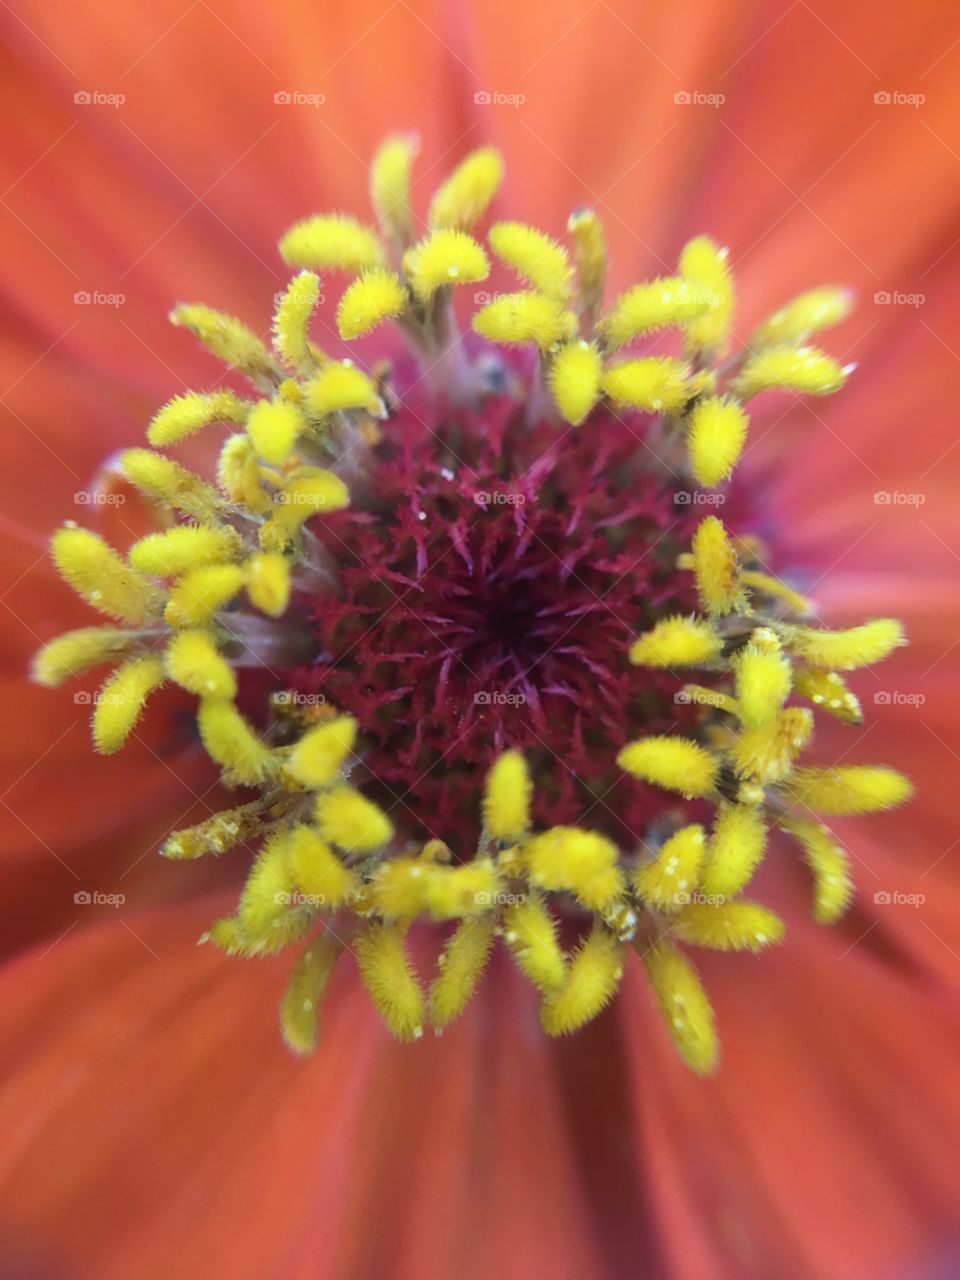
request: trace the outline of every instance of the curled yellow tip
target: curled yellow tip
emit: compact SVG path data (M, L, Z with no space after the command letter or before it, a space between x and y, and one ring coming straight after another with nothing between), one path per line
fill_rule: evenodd
M581 424L599 400L603 367L600 353L594 345L581 341L574 341L561 346L551 363L548 375L550 389L559 410L565 420L575 426Z
M302 220L289 229L280 241L280 254L289 265L320 270L338 270L352 274L381 265L383 258L382 249L373 230L347 215L333 214L312 216Z
M386 320L401 315L407 307L407 292L400 278L394 272L381 268L365 272L352 282L341 298L337 312L337 325L341 337L346 340L352 340L368 333Z
M500 154L494 148L482 148L473 152L457 167L436 192L430 206L428 220L431 228L470 229L482 218L502 182L504 167Z
M157 657L146 656L134 659L118 668L104 684L97 695L92 724L93 737L96 750L103 754L111 754L121 748L136 725L147 699L164 681L165 675L162 661Z
M440 229L432 232L404 255L403 266L413 291L421 303L429 303L440 288L483 281L489 273L489 261L480 244L465 232L453 229Z
M487 777L483 803L484 830L491 839L503 842L513 842L520 839L528 829L530 818L529 812L532 784L524 757L520 751L510 750L498 756Z
M473 316L473 327L476 332L492 341L507 344L519 344L534 342L545 352L561 341L572 337L576 324L575 316L558 302L541 293L532 291L521 291L503 295L486 305Z
M646 782L680 793L688 798L709 796L714 789L719 775L719 763L705 748L688 739L663 735L650 737L630 743L619 752L617 762L625 771Z
M423 994L406 949L402 926L374 923L356 935L353 946L361 978L381 1016L391 1032L400 1040L414 1040L422 1035L425 1014Z
M621 947L616 938L598 924L571 957L564 985L545 999L541 1013L542 1026L552 1036L572 1034L594 1018L609 1004L618 989L623 972Z

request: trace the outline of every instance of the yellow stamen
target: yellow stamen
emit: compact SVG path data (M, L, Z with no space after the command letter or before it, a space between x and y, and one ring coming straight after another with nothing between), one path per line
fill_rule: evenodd
M550 365L549 376L550 389L557 406L565 420L575 426L580 425L599 400L603 367L600 353L594 345L581 341L574 341L561 346Z
M541 1021L548 1034L555 1036L572 1034L594 1018L609 1004L618 989L623 971L620 944L603 926L595 926L591 933L574 953L570 961L564 986L546 998L541 1013Z
M310 1055L316 1048L318 1041L317 1015L320 1003L341 950L327 938L313 941L306 949L292 972L282 999L280 1009L280 1022L284 1041L293 1052L300 1056Z
M363 270L382 265L382 251L378 240L372 229L345 215L315 215L302 220L289 229L280 241L279 249L284 261L293 266L312 268L318 270L339 270L349 274L357 274Z
M423 994L405 946L403 930L397 926L374 923L358 934L353 945L361 978L373 1001L390 1030L400 1040L418 1039L422 1034L425 1012Z
M641 955L643 962L672 1037L681 1056L690 1068L700 1075L707 1075L717 1069L719 1050L712 1007L698 974L691 962L666 940L661 940Z
M237 684L233 669L218 651L215 635L207 630L188 630L181 632L172 638L167 648L165 658L166 672L177 684L200 697L211 697L231 700L236 696Z
M129 623L142 623L160 616L161 594L145 577L125 564L118 554L99 535L70 523L53 536L51 551L54 562L62 577L79 595L100 612Z
M462 922L451 937L438 961L439 972L431 986L429 994L429 1020L436 1030L441 1031L461 1015L475 991L490 956L494 940L495 924L493 917L477 920L469 919Z
M492 148L482 148L471 153L453 172L436 192L430 206L428 220L431 228L470 229L481 219L500 186L503 176L503 164L500 154Z
M620 363L607 369L601 381L603 392L617 404L629 406L650 412L675 413L681 409L689 397L687 383L688 367L681 362L667 358L649 357Z
M364 273L351 284L342 296L337 311L337 327L342 338L349 340L362 336L371 331L386 320L401 315L407 307L407 293L399 277L394 273L385 269L375 269Z
M165 676L163 662L155 656L146 656L132 660L118 668L102 687L97 696L92 725L93 737L96 750L103 754L110 754L121 748L136 725L148 696L163 683Z
M677 792L689 798L710 795L715 787L719 771L718 762L708 751L695 742L684 738L665 736L653 736L629 744L618 753L617 762L623 769L644 781Z
M148 429L148 441L155 446L163 446L180 441L214 422L241 424L245 421L250 405L230 391L223 390L207 394L189 393L173 398L155 415Z
M483 811L485 830L491 839L508 843L514 842L522 837L528 829L530 818L529 811L532 785L523 755L518 751L508 751L499 756L488 774L484 796Z
M534 289L562 303L570 298L573 269L565 249L553 239L537 229L518 222L499 222L490 228L489 241L494 254L514 269L521 279Z

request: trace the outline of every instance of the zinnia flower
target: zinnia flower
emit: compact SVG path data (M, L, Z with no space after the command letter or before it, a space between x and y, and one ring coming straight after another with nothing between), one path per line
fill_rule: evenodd
M84 473L25 422L82 484L52 544L50 562L99 619L47 584L28 603L46 638L32 665L40 685L80 678L80 694L26 722L13 794L31 775L56 801L36 838L76 881L23 930L32 948L7 968L8 1003L23 1053L11 1174L22 1217L8 1248L14 1274L47 1262L36 1225L55 1218L49 1265L114 1274L291 1274L447 1276L475 1257L477 1273L587 1275L715 1275L876 1275L882 1258L923 1266L941 1253L953 1175L937 1153L943 1121L956 1118L939 1079L950 1036L934 972L949 960L948 914L918 915L940 854L930 824L916 868L895 846L917 828L916 804L872 827L860 816L901 806L938 730L917 717L921 683L944 656L935 573L919 581L896 536L883 579L849 569L873 535L842 509L855 486L836 460L846 452L873 477L872 508L918 514L928 492L907 486L898 400L847 359L851 290L801 279L818 255L797 239L780 239L767 311L752 306L765 229L711 224L711 191L669 230L672 254L617 262L630 209L584 182L566 226L551 202L542 228L501 192L507 143L425 165L414 134L389 133L369 166L370 213L346 183L330 211L287 210L279 255L290 270L264 315L222 309L216 278L182 287L170 318L217 358L150 415L147 444L92 431ZM912 413L932 392L892 328L888 340ZM805 435L777 420L777 397L824 397ZM877 1159L879 1113L888 1143L906 1041L911 1112ZM68 364L43 391L45 421L81 388ZM717 109L725 94L676 88L670 111ZM475 109L520 110L524 93L474 89ZM277 89L273 108L326 107L327 94ZM869 1234L836 1194L847 1183L878 1217ZM76 706L90 709L97 769L80 752ZM125 305L122 289L76 291L78 306ZM919 658L901 658L901 613L918 622ZM124 94L82 89L78 107L120 108ZM856 673L892 655L898 676L865 685ZM908 92L882 90L862 110L907 107ZM876 713L904 721L900 742L871 732ZM32 857L20 878L36 894L52 874ZM45 552L28 538L20 578L34 579ZM139 1176L127 1188L117 1170L134 1146ZM79 929L77 915L98 906L115 919ZM876 290L873 305L900 307L907 293ZM268 993L279 1001L283 1047L275 1043ZM93 340L87 361L106 370L109 352Z

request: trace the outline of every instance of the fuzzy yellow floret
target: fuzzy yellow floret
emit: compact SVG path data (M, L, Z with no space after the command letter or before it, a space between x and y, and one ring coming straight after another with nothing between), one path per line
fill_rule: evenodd
M243 372L256 381L271 380L279 371L270 353L256 334L236 318L202 304L179 304L169 315L173 324L187 328L202 344L224 363Z
M825 826L814 821L791 817L781 820L780 825L800 843L814 878L814 920L823 925L833 924L845 913L852 899L854 888L848 855Z
M786 583L765 573L756 570L742 569L741 574L741 582L748 588L755 589L757 593L771 596L786 603L791 611L800 615L811 613L813 609L810 601Z
M362 409L377 416L383 409L375 382L348 360L341 362L332 362L324 367L316 378L307 383L304 389L306 405L313 414L320 417L343 410Z
M270 510L272 500L263 482L264 476L252 440L244 434L238 433L227 439L219 455L217 470L217 481L230 501L256 514L263 514Z
M631 647L628 657L633 664L661 668L696 666L710 663L721 654L723 642L706 620L693 617L673 616L661 620L649 631L640 636Z
M249 839L257 832L259 825L259 805L254 803L217 812L199 824L172 832L160 849L160 855L172 860L190 860L211 854L218 855Z
M241 399L228 389L205 394L191 392L175 397L159 410L152 420L147 433L150 444L156 446L165 446L179 441L192 435L207 425L217 422L243 424L250 409L250 403Z
M247 424L247 431L258 456L268 462L279 465L284 462L292 451L297 440L307 426L304 417L298 406L283 400L272 401L260 401L251 411Z
M707 854L702 870L700 887L704 894L720 898L731 898L747 885L762 860L765 852L767 833L762 814L759 810L739 804L723 804L718 810L707 845Z
M303 270L293 277L278 302L273 321L273 346L278 355L287 365L300 372L310 371L315 363L314 353L309 340L309 326L320 297L321 282L318 276L310 270Z
M261 784L275 773L277 765L274 753L260 738L230 700L219 698L206 698L201 701L197 715L198 726L205 749L212 759L222 767L230 778L249 786Z
M281 617L286 610L291 590L291 571L290 562L284 555L274 552L259 552L251 555L245 564L247 594L252 604L262 612L272 617Z
M735 299L735 286L728 262L728 249L719 246L707 236L700 236L690 241L681 252L679 266L681 276L692 289L697 300L706 304L706 309L691 319L687 325L687 348L691 353L708 352L722 353L727 348Z
M285 1043L297 1056L306 1056L315 1051L318 1041L318 1010L340 952L339 948L326 937L311 942L298 961L289 979L280 1004L280 1026Z
M594 1018L609 1004L618 989L623 973L621 946L615 937L598 924L572 955L563 987L545 999L541 1012L541 1021L545 1031L552 1036L572 1034Z
M437 866L435 875L428 882L426 897L429 912L437 919L464 918L486 914L497 904L504 892L504 881L497 865L491 858L478 858L460 866L452 867Z
M502 295L478 311L473 318L473 327L476 332L492 341L507 344L522 344L534 341L542 350L547 351L561 341L570 338L575 331L576 323L573 313L565 309L561 303L536 291L520 291Z
M254 861L240 896L237 912L241 946L246 954L263 955L274 954L299 939L309 928L316 913L297 898L288 855L287 832L280 832L268 840Z
M428 1005L430 1022L437 1031L441 1031L461 1015L473 994L489 959L495 935L495 919L491 917L465 920L458 926L438 959L439 973L431 985Z
M844 630L819 630L811 628L794 628L789 632L788 641L790 649L816 667L847 671L870 665L885 658L897 647L906 643L902 624L894 619L878 619Z
M687 439L691 469L699 484L709 487L717 486L729 477L741 456L746 438L749 422L747 415L736 401L719 397L709 397L698 402L689 415Z
M358 726L353 716L342 715L324 722L308 730L295 745L287 763L287 771L302 785L309 788L317 788L330 785L338 778L355 745Z
M781 942L785 931L783 923L773 912L759 904L743 899L716 904L696 903L684 908L674 919L672 932L679 940L718 950L745 950L760 951L763 947Z
M401 280L394 272L381 268L365 272L351 284L342 296L337 311L337 325L341 337L346 340L355 339L368 333L386 320L401 315L407 306L407 292Z
M783 653L763 649L749 643L738 654L736 660L736 686L740 719L747 728L758 728L774 718L790 693L792 680L792 665Z
M298 222L285 233L279 244L280 255L291 266L314 268L318 270L337 270L352 274L381 265L383 256L381 247L374 231L348 215L331 214L310 216Z
M375 153L370 169L370 190L372 203L383 233L403 243L412 236L413 220L410 202L410 183L412 164L419 149L418 140L413 134L398 135L386 138Z
M570 298L573 269L566 251L560 244L536 228L518 222L504 221L492 225L489 234L489 242L496 256L512 267L521 278L533 288L558 301L565 302Z
M625 892L625 880L619 865L619 852L615 844L599 833L574 827L554 827L536 836L525 846L524 859L530 883L540 889L571 892L588 910L602 911L610 907Z
M661 940L642 955L648 976L661 1008L668 1028L683 1061L698 1074L706 1075L715 1071L719 1056L719 1046L712 1007L698 974L691 962L666 940Z
M693 565L698 593L705 610L711 615L724 615L745 608L746 598L739 570L739 562L731 540L720 520L714 516L710 516L701 522L694 534L692 542Z
M705 830L698 824L691 824L681 829L668 838L654 858L644 863L633 875L633 884L639 896L650 905L663 911L676 911L689 901L698 884L700 870L706 851Z
M557 938L557 923L538 894L530 894L524 900L506 907L503 914L503 937L519 969L540 992L548 994L562 988L566 975L566 960Z
M200 697L234 698L237 690L236 676L229 664L218 651L215 635L205 629L182 631L171 638L165 654L165 663L167 674L177 684Z
M841 367L830 357L815 347L786 345L769 348L750 357L746 362L734 385L735 393L745 400L767 389L785 389L801 394L824 395L837 391L844 385L850 369Z
M839 766L825 769L812 768L796 769L785 787L792 800L818 813L838 815L850 815L863 814L892 808L908 800L913 793L913 786L906 777L894 769L881 766Z
M482 148L473 152L456 168L435 193L430 206L428 220L431 228L451 228L463 230L472 228L483 216L501 184L504 170L500 153L491 148Z
M451 229L443 229L434 231L405 253L403 267L414 293L421 303L428 303L440 288L483 281L489 273L489 262L481 245L465 232Z
M222 508L222 501L214 488L194 473L174 461L147 449L134 448L124 451L119 457L119 465L126 478L148 498L162 505L170 506L198 520L208 520Z
M849 315L852 308L853 298L849 291L841 288L825 286L812 289L800 295L775 312L756 329L747 344L753 348L802 341L815 332L839 323Z
M46 687L56 687L68 679L98 665L123 657L134 642L136 633L109 627L89 627L68 632L48 642L34 657L31 668L32 680Z
M499 756L487 775L483 801L484 829L491 839L502 842L514 842L524 835L529 826L532 785L523 753L510 749Z
M52 540L51 555L60 575L80 596L100 612L129 623L143 623L159 616L162 598L156 588L137 571L129 567L115 551L98 535L71 523L56 532Z
M93 738L96 750L103 754L113 753L122 747L138 721L148 696L164 682L165 674L162 660L154 656L144 656L130 661L117 669L102 686L97 696L92 723Z
M386 860L378 867L369 885L370 900L377 913L389 920L410 920L428 910L428 889L434 878L445 871L446 867L421 857L398 857Z
M276 496L272 521L261 527L260 541L265 550L279 550L273 535L274 527L281 532L280 542L282 546L283 535L295 532L314 514L331 514L348 506L350 501L349 491L342 479L333 472L320 468L304 468L291 473Z
M289 829L285 836L285 847L292 879L311 905L327 911L335 910L352 897L359 887L359 879L356 873L344 865L331 848L312 827L301 824Z
M853 724L862 724L862 710L859 700L837 673L816 668L799 667L794 674L794 689L797 694L806 698L844 723Z
M607 266L607 253L606 240L602 224L594 210L587 208L575 210L568 220L568 229L573 239L577 278L581 305L586 312L593 313L602 302L605 285Z
M316 818L322 836L348 853L359 852L371 852L382 847L392 838L393 828L388 818L377 805L350 787L343 785L321 794L316 801Z
M708 303L698 299L692 287L685 281L676 277L660 278L633 286L618 298L599 326L611 350L616 350L638 336L686 322L707 310Z
M719 763L709 752L697 743L688 739L664 735L653 736L630 743L619 752L617 762L621 768L644 781L680 793L687 798L704 797L713 792L719 773Z
M599 351L594 345L583 341L573 341L560 347L551 363L548 376L550 390L563 418L572 425L579 426L599 400L603 365Z
M812 712L808 708L787 707L757 728L747 728L741 733L732 752L732 759L737 775L763 785L769 785L780 781L790 773L795 759L807 746L812 736L814 724Z
M361 979L388 1028L399 1040L413 1040L422 1035L425 1012L423 994L406 949L402 927L384 924L372 924L356 936L353 946Z
M174 577L206 565L228 562L239 558L243 550L243 541L232 527L199 524L175 526L161 532L150 534L133 544L128 554L131 565L139 572L162 577Z
M615 403L655 413L676 413L683 407L690 395L687 384L688 366L679 361L664 357L649 357L626 361L608 368L601 379L602 390Z
M243 587L245 580L244 570L237 565L218 564L204 566L184 575L171 590L164 613L165 620L172 626L199 626L205 624L215 612L228 603Z

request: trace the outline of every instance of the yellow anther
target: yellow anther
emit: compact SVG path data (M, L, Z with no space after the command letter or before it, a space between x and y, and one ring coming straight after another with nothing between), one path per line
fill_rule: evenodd
M226 773L228 780L251 786L261 784L276 772L277 762L273 752L261 739L230 700L219 698L206 698L201 700L197 715L199 732L207 753Z
M319 795L316 804L316 817L321 836L348 853L371 852L382 847L392 838L393 828L389 819L377 805L349 786L341 785Z
M781 942L785 931L783 923L776 914L757 903L741 899L715 904L695 903L684 908L673 921L672 932L680 940L717 950L761 950L764 946Z
M588 208L575 210L568 220L568 229L573 238L577 280L581 308L591 319L602 304L605 285L607 266L607 253L606 240L602 224L594 211Z
M165 675L162 661L153 655L134 659L120 667L105 682L97 695L92 724L95 749L102 754L112 754L123 746L138 721L148 696L163 683Z
M368 333L386 320L401 315L407 307L408 301L407 291L399 277L392 271L381 268L365 272L351 284L341 297L337 312L337 325L341 337L346 340L355 339Z
M750 420L739 404L731 399L710 397L698 402L689 415L687 439L691 469L699 484L709 487L718 485L730 476L742 453Z
M746 778L763 785L779 782L790 773L795 759L807 746L813 734L813 716L809 708L787 707L759 727L745 729L737 741L732 753L734 767L739 777Z
M462 231L450 229L435 230L404 254L403 267L414 293L421 303L428 303L438 290L444 287L483 281L489 273L489 262L483 249L477 241Z
M496 864L490 858L477 858L457 867L435 867L436 874L430 878L427 888L427 903L430 913L437 919L464 918L486 914L496 907L504 892L504 881Z
M698 974L691 962L666 940L662 939L641 955L649 979L660 1004L667 1026L683 1061L698 1074L707 1075L715 1071L719 1057L719 1048L712 1007Z
M619 865L619 851L614 843L596 832L573 827L554 827L534 837L526 845L524 859L531 885L541 889L573 893L584 906L591 910L602 911L611 906L625 891L625 880Z
M838 287L819 287L803 293L778 310L756 329L747 344L753 348L802 341L819 330L835 325L847 317L852 309L853 297L849 291Z
M709 796L714 789L719 773L719 763L706 749L690 739L663 735L650 737L630 743L619 752L617 762L624 770L648 783L678 792L688 798Z
M212 632L204 630L187 630L174 635L169 642L165 656L166 672L174 682L198 696L233 699L237 690L236 676L229 664L218 651L215 637Z
M120 456L119 465L126 478L147 497L158 504L170 506L198 520L206 520L216 515L222 506L222 501L214 488L183 466L150 450L137 448L124 451Z
M518 222L506 221L494 224L489 231L489 242L496 256L512 267L521 278L534 289L564 303L570 298L573 269L565 249L553 239L537 229Z
M160 854L171 860L192 860L209 854L218 855L250 839L258 832L260 825L260 806L255 803L220 811L195 826L174 831L160 848Z
M222 608L243 588L245 581L245 571L237 565L227 564L215 564L201 567L183 576L171 590L163 616L169 625L179 627L196 627L207 623L216 611Z
M326 911L336 910L353 896L359 887L359 878L356 873L344 865L331 848L312 827L297 824L285 833L285 848L293 880L308 905Z
M809 700L844 723L853 724L862 724L862 710L859 700L836 672L814 668L798 667L794 673L794 692Z
M714 688L696 683L686 683L679 694L675 695L675 702L685 702L718 710L735 716L738 711L737 700L730 695Z
M571 956L564 985L545 999L541 1012L541 1022L547 1033L553 1036L572 1034L594 1018L608 1005L618 989L623 973L623 967L620 942L601 925L595 925L590 934Z
M728 250L719 246L707 236L692 239L684 248L679 259L680 274L692 289L698 301L707 303L707 308L690 320L687 326L687 348L691 353L710 352L723 353L727 348L735 299L735 288L728 262Z
M587 342L575 340L560 347L550 365L548 379L551 392L561 414L566 421L576 426L580 425L598 401L600 395L603 366L600 354L595 346Z
M784 787L791 800L815 812L830 815L857 815L888 809L905 802L913 793L912 784L904 775L890 768L879 766L839 766L831 769L807 768L795 770Z
M792 611L801 615L812 612L812 606L806 598L787 584L767 574L755 570L741 569L741 580L744 585L760 594L770 595L785 602Z
M788 817L780 820L779 825L799 842L814 878L814 896L813 917L820 925L834 924L846 911L853 896L854 888L848 856L825 825L810 820Z
M129 623L143 623L159 616L162 598L152 583L126 563L99 535L70 523L58 531L52 539L51 554L60 575L80 596L100 612Z
M315 913L297 898L290 864L288 832L282 830L267 841L252 865L238 903L237 916L242 945L250 954L273 954L301 937L310 926Z
M354 748L358 728L356 720L351 716L343 715L323 722L308 730L294 747L287 763L287 770L296 781L309 789L329 786L338 779Z
M247 431L258 456L267 462L278 465L284 462L291 453L298 438L306 428L305 418L298 406L280 398L273 402L264 400L255 405L249 416Z
M68 632L48 642L34 657L31 669L32 680L47 687L56 687L68 679L96 666L125 656L136 639L136 633L109 627L89 627Z
M389 136L380 146L374 156L371 168L371 198L381 229L386 236L402 244L413 236L413 219L410 202L410 182L412 163L420 148L415 134Z
M290 561L279 552L257 552L249 557L244 566L246 574L246 590L251 603L262 612L272 617L279 617L284 614L288 606L291 589L291 574Z
M318 1041L318 1010L340 952L336 945L325 937L313 940L298 961L287 984L280 1006L280 1026L285 1043L296 1055L305 1056L315 1051Z
M544 352L572 336L576 328L576 317L555 300L535 291L521 291L500 296L474 314L473 330L492 341L505 344L521 344L534 341Z
M173 324L187 328L208 350L229 367L238 369L255 381L270 381L279 375L278 367L264 344L249 328L236 318L201 304L179 304L169 315Z
M228 526L216 526L199 524L174 526L161 532L151 534L133 544L129 552L130 563L139 572L166 578L175 577L205 565L228 562L239 558L243 550L243 542L235 530Z
M786 640L791 651L802 656L806 661L817 667L846 671L873 664L885 658L897 647L907 643L902 624L895 619L878 619L844 630L833 631L808 628L791 628Z
M709 516L700 523L693 537L692 548L695 576L698 594L705 609L710 615L723 615L746 608L746 598L740 575L738 559L732 543L721 521L716 516Z
M373 923L359 933L354 940L353 946L361 979L389 1030L400 1040L418 1039L422 1034L424 1019L424 1003L423 994L405 945L403 928L395 925Z
M435 878L448 870L447 866L417 857L398 857L386 860L379 866L369 886L372 906L379 915L391 920L410 920L428 910L428 889Z
M166 446L192 435L207 425L217 422L244 424L251 403L241 399L229 390L222 390L204 394L190 392L172 399L155 415L151 422L147 433L150 444L156 446Z
M218 482L230 501L257 514L263 514L271 509L272 500L263 483L263 475L252 440L244 434L238 433L226 440L218 458L217 475Z
M668 358L651 357L626 361L608 368L602 378L601 385L605 394L616 403L655 413L675 413L682 409L689 397L687 382L688 368L684 363Z
M815 347L786 345L769 348L749 357L734 384L734 392L743 399L747 399L765 390L772 389L789 390L799 394L824 395L835 392L843 386L853 366L841 367L830 357Z
M331 214L310 216L297 223L286 232L279 244L280 255L289 265L320 270L338 270L351 274L380 265L383 260L382 249L374 231L348 215Z
M430 987L428 1007L430 1024L439 1032L461 1015L473 994L489 959L496 927L493 915L485 918L464 920L455 930L438 960L439 973Z
M305 399L307 407L315 416L323 417L338 411L361 409L376 416L382 412L382 405L375 382L348 360L341 362L332 362L324 367L316 378L305 385Z
M548 995L562 987L566 976L566 959L557 939L557 923L538 894L532 894L521 901L507 906L503 914L503 937L519 969L538 990Z
M294 533L314 514L330 514L349 506L350 496L346 485L334 472L318 468L302 468L288 478L276 496L272 520L261 527L261 545L267 550L279 549L273 531L275 525L281 534L279 542L282 547L286 535Z
M529 826L532 785L525 760L520 750L509 750L499 756L487 775L483 801L484 830L489 838L498 842L512 843L522 838Z
M657 279L634 286L618 297L610 311L600 323L600 328L611 350L616 350L636 337L661 329L685 323L708 310L710 300L699 298L690 283L677 277Z
M450 175L435 193L430 206L428 220L431 228L452 228L464 230L472 228L483 216L500 186L503 176L503 163L499 152L491 148L482 148L471 153Z
M720 655L724 643L706 620L694 617L672 616L660 621L649 631L640 636L631 647L628 657L633 664L661 668L707 665Z
M749 643L738 653L736 661L736 684L740 718L747 728L758 728L774 718L790 693L792 680L792 666L784 653L765 650Z
M285 364L300 372L307 372L313 369L315 361L314 351L309 340L309 326L320 297L320 278L311 270L303 270L292 279L278 302L273 321L273 343L275 351Z
M766 845L766 828L762 815L757 809L737 804L723 804L718 810L707 845L707 854L702 870L700 887L703 894L721 899L731 898L747 885L763 858Z
M665 842L654 858L640 866L634 874L633 881L636 891L645 902L663 911L674 912L690 902L698 885L701 866L706 852L706 842L703 827L698 824L692 824L680 829Z

